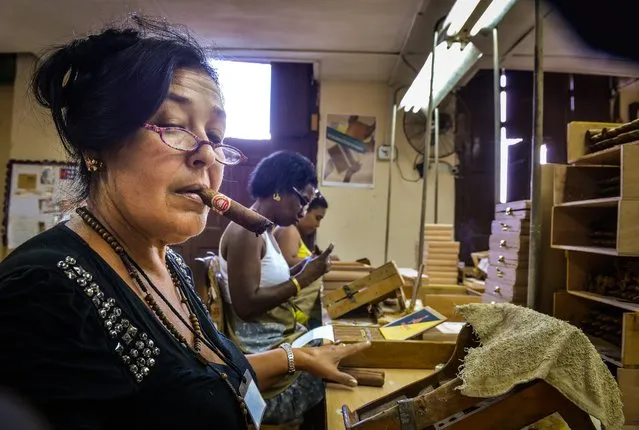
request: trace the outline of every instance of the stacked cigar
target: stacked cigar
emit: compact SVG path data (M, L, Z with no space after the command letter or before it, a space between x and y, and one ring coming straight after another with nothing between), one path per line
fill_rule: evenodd
M594 129L586 131L586 146L589 153L595 152L610 148L619 145L632 142L639 140L639 119L613 128Z
M586 290L601 295L614 297L622 300L634 303L639 303L639 270L638 263L630 260L618 264L615 270L610 273L592 273L588 278L586 286Z
M622 316L617 312L613 312L600 308L593 308L581 322L580 320L580 326L583 331L590 335L607 341L619 347L621 346L622 340Z

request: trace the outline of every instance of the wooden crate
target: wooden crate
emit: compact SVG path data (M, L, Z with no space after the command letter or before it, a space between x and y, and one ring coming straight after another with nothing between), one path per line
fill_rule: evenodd
M639 200L622 200L618 198L602 199L569 203L553 207L551 243L553 248L567 250L573 250L612 255L639 255L639 241L635 238L639 237ZM611 241L606 245L602 245L601 238L592 236L598 234L598 230L592 227L592 223L603 223L612 228L610 237L605 237L605 241Z
M574 163L584 156L588 154L586 143L586 132L594 130L600 130L604 128L613 128L622 124L616 123L592 122L573 121L567 124L567 159L570 164Z
M376 303L398 292L403 296L402 288L405 283L394 262L391 261L374 270L368 275L360 279L358 279L341 288L330 291L326 291L323 297L324 306L328 315L332 319L337 318L351 311L371 303Z
M498 280L495 280L488 278L485 283L485 293L490 295L494 299L500 301L505 301L521 305L525 305L527 302L527 285L515 285L511 282Z
M528 268L529 260L528 255L530 250L526 249L521 249L521 253L516 250L513 252L502 250L491 251L489 255L489 265L499 268Z
M568 166L557 166L555 172L554 205L612 197L618 197L623 200L634 199L639 199L639 143L629 143L612 148L589 155L580 165ZM617 187L610 187L616 182Z
M500 203L496 204L495 209L496 217L496 219L527 218L532 204L530 200L522 200L520 201L516 201L504 203Z
M585 319L589 311L595 307L600 306L610 309L616 309L622 316L622 341L621 348L603 340L590 337L593 344L600 352L603 359L616 366L630 368L639 366L639 313L635 312L628 312L622 309L600 302L595 301L566 292L555 293L554 310L554 317L564 320L576 326L580 326L581 321Z

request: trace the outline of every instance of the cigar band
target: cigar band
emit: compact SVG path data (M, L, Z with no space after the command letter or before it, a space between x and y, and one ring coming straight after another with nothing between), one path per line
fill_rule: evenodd
M223 214L228 211L231 205L231 199L223 194L218 194L213 197L212 202L212 207L221 214Z

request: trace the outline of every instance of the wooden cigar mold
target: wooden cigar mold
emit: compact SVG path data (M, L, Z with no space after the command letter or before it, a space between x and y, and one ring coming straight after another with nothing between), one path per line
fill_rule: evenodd
M326 310L331 319L336 319L358 308L369 305L373 305L391 297L397 297L399 307L404 311L405 300L402 288L404 282L394 262L391 261L378 268L373 270L369 275L356 280L335 290L326 292L323 299Z
M259 235L275 226L272 222L258 213L233 200L227 196L211 189L207 189L200 192L199 194L205 204L210 207L219 214L227 218L231 221L256 234Z
M342 408L345 429L372 430L378 429L395 430L434 430L444 425L450 430L481 430L485 429L518 430L556 412L560 414L572 429L594 430L595 428L588 414L581 410L546 382L539 380L520 385L503 396L489 399L466 397L457 389L462 383L456 374L468 348L479 346L478 339L474 336L472 326L466 325L460 333L453 355L442 368L426 378L419 380L352 411L345 404Z

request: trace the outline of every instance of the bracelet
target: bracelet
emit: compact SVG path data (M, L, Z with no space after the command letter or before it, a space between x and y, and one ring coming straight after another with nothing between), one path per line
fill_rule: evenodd
M300 284L298 280L294 276L290 278L291 282L292 282L296 289L296 295L299 295L302 289Z
M286 352L287 357L288 367L288 369L287 374L291 374L295 373L296 370L295 365L295 359L292 348L290 343L284 343L279 346Z

